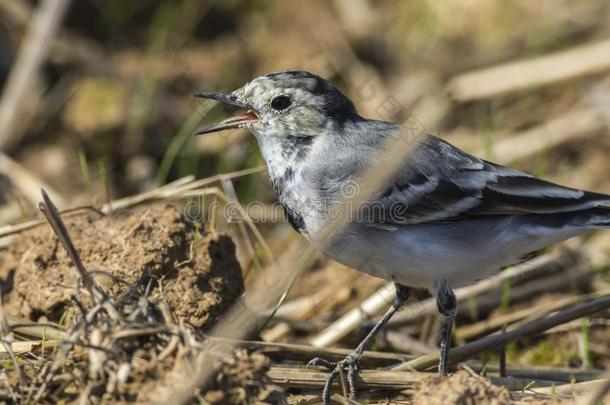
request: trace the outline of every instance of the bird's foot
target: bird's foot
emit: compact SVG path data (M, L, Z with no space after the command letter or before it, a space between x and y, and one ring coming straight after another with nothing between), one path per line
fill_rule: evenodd
M330 371L326 377L326 381L322 393L322 400L325 405L330 404L331 388L333 383L337 376L342 375L345 370L347 370L347 381L349 389L349 394L351 399L355 399L356 393L355 378L358 372L362 354L355 351L348 355L342 360L338 362L332 362L323 358L317 357L311 360L307 365L308 367L313 366L320 366L325 368Z

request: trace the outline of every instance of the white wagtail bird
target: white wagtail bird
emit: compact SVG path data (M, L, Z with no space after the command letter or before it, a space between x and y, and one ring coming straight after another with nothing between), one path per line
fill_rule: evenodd
M343 368L347 369L351 394L355 397L354 380L362 353L373 337L409 297L409 287L427 288L436 298L438 309L444 318L441 336L439 374L445 374L457 301L452 289L491 275L505 265L513 263L531 252L594 229L610 227L610 196L560 186L473 156L432 135L425 135L387 181L380 181L377 192L367 200L368 213L354 217L329 241L318 238L323 227L331 220L328 209L334 201L341 200L345 184L352 184L364 168L383 165L381 157L385 140L401 131L397 124L361 117L348 98L332 84L318 76L304 71L284 71L259 77L230 93L197 93L196 97L211 99L242 108L246 111L198 132L203 134L236 128L246 128L256 137L278 199L293 227L331 258L357 270L396 282L397 300L353 353L337 364L317 360L318 364L332 366L323 395L324 402L329 402L332 381Z

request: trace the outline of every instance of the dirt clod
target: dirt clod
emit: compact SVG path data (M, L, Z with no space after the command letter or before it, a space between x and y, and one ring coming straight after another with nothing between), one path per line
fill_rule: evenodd
M259 403L282 404L286 402L282 389L273 385L266 373L270 365L269 358L260 353L255 352L250 354L245 349L236 349L232 356L226 357L221 360L214 378L207 386L204 398L207 403L214 404L246 404Z
M198 328L209 326L243 291L243 282L233 243L228 237L209 233L190 222L172 205L158 205L115 216L101 216L95 213L65 218L66 227L87 269L106 292L115 297L135 290L148 292L149 296L166 302L177 319ZM76 310L70 301L79 276L49 226L43 225L22 234L0 261L0 277L2 281L5 310L10 314L35 321L41 318L70 325L76 317ZM89 297L80 297L85 303Z
M107 300L93 299L81 284L76 270L52 230L46 224L24 232L0 258L0 276L6 313L19 319L42 320L62 323L65 335L54 356L45 356L42 348L32 349L38 354L22 364L22 374L9 366L0 390L18 383L16 397L26 395L45 380L33 402L42 403L73 402L84 392L95 403L148 403L156 387L166 386L172 373L182 370L183 381L188 370L196 365L204 332L238 299L244 289L241 271L235 256L235 247L230 238L208 232L186 218L172 205L158 205L107 216L94 212L83 215L63 216L67 231L86 269L107 296ZM215 381L225 396L221 403L250 403L249 398L263 400L273 394L264 381L269 359L261 355L249 357L246 353L238 353L233 361L227 359ZM71 375L69 382L62 382L61 375Z
M423 381L413 398L414 405L444 405L448 404L463 405L501 405L510 403L509 393L506 388L494 385L490 382L482 377L476 377L463 370L461 370L450 376L446 377L433 376L428 377Z

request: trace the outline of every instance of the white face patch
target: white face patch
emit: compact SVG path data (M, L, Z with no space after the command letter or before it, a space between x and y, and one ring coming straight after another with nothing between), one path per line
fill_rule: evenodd
M240 100L254 109L259 117L259 121L251 127L260 136L280 137L293 136L315 136L325 131L326 118L324 114L325 99L323 95L313 93L307 89L296 85L290 81L284 80L276 80L263 76L253 80L234 92ZM279 95L289 96L292 104L286 110L280 111L271 107L272 100Z

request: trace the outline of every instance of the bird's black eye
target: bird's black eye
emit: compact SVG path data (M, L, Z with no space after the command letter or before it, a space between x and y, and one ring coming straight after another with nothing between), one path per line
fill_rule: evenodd
M271 106L274 110L279 111L281 111L287 109L292 103L292 101L290 97L286 95L278 95L271 100Z

